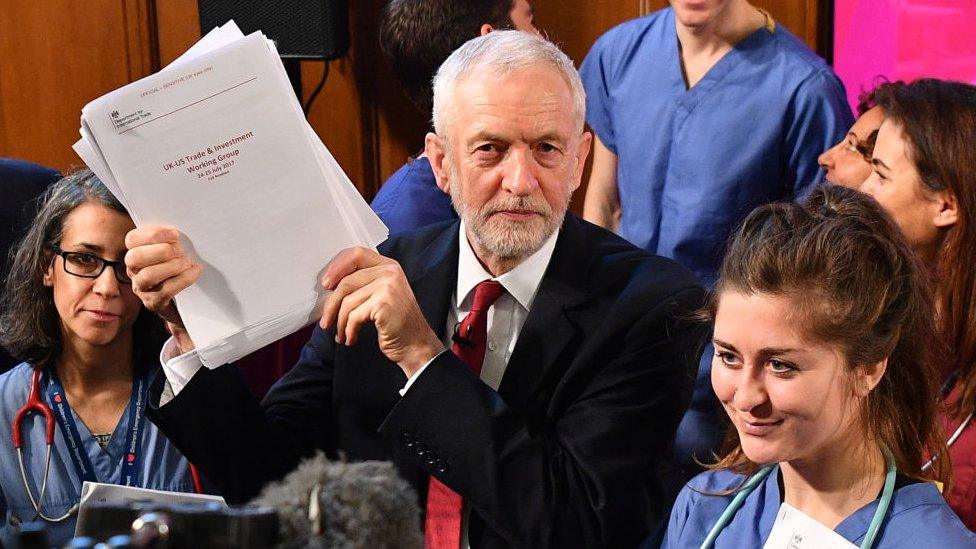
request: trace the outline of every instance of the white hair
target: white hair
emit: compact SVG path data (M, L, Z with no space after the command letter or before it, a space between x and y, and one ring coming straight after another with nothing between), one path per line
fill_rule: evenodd
M558 72L569 87L573 98L573 110L577 123L578 131L582 132L585 118L585 92L580 76L573 63L557 46L547 40L526 32L514 30L500 30L469 40L451 54L439 68L433 80L433 121L435 133L446 138L449 125L448 112L453 106L454 91L458 82L477 69L487 70L492 76L499 77L539 65L551 67Z

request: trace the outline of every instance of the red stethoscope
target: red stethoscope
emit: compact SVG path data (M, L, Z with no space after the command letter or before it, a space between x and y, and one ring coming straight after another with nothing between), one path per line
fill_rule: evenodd
M35 513L33 520L39 518L48 522L60 522L68 518L78 511L79 504L75 504L64 514L59 517L49 517L43 513L42 507L48 481L53 443L56 423L53 410L43 399L41 388L41 370L35 369L32 374L32 380L27 400L21 408L16 413L12 427L12 440L17 453L18 461L23 484ZM36 500L27 478L23 457L23 441L20 427L22 423L33 412L44 416L45 422L45 434L46 450L44 472L39 493ZM197 468L190 463L190 469L196 492L202 494L202 482Z
M27 400L16 414L12 428L12 435L13 443L17 453L18 461L23 484L35 513L33 520L39 518L48 522L60 522L66 519L76 512L78 508L78 504L73 505L65 514L59 517L48 517L43 513L41 508L46 490L50 468L50 464L55 428L55 420L53 412L41 396L41 372L38 368L32 372L32 382ZM37 499L35 499L26 475L22 450L23 442L20 429L21 424L31 412L39 413L45 417L45 431L46 451L44 471L39 494Z

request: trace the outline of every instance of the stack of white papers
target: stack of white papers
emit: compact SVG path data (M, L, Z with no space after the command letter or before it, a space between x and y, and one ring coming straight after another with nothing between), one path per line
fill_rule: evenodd
M105 95L83 107L79 140L73 149L125 205L136 224L166 224L180 229L184 247L204 269L198 282L177 296L177 307L205 365L212 368L237 359L319 319L324 293L317 282L324 267L341 249L356 245L374 247L387 238L388 230L373 213L306 120L272 42L259 32L244 36L233 21L210 32L182 56L160 72Z

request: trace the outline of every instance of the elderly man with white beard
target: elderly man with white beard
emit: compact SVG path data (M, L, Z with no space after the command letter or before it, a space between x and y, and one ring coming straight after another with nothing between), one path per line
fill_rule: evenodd
M126 259L136 293L168 322L174 337L164 351L164 373L152 389L150 417L231 501L244 501L318 449L353 460L391 460L419 493L428 547L543 547L635 545L663 516L657 465L665 458L688 399L704 334L689 318L703 303L704 293L691 274L670 260L653 256L566 211L579 182L592 137L583 130L585 97L580 79L570 60L550 42L518 31L499 31L467 42L442 65L435 79L434 132L426 136L426 152L439 183L448 189L461 220L399 235L376 250L346 249L327 265L321 283L330 292L319 324L295 368L275 385L261 404L255 401L233 368L202 369L171 299L196 279L202 269L180 249L176 228L145 226L128 234Z

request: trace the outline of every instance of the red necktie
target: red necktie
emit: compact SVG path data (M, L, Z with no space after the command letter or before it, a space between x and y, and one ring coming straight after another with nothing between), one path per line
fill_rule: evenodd
M505 289L496 281L487 280L480 283L476 286L471 310L456 329L452 350L471 370L476 376L480 376L487 340L487 324L488 310ZM459 549L461 541L462 497L433 477L430 477L426 510L425 536L427 549Z

